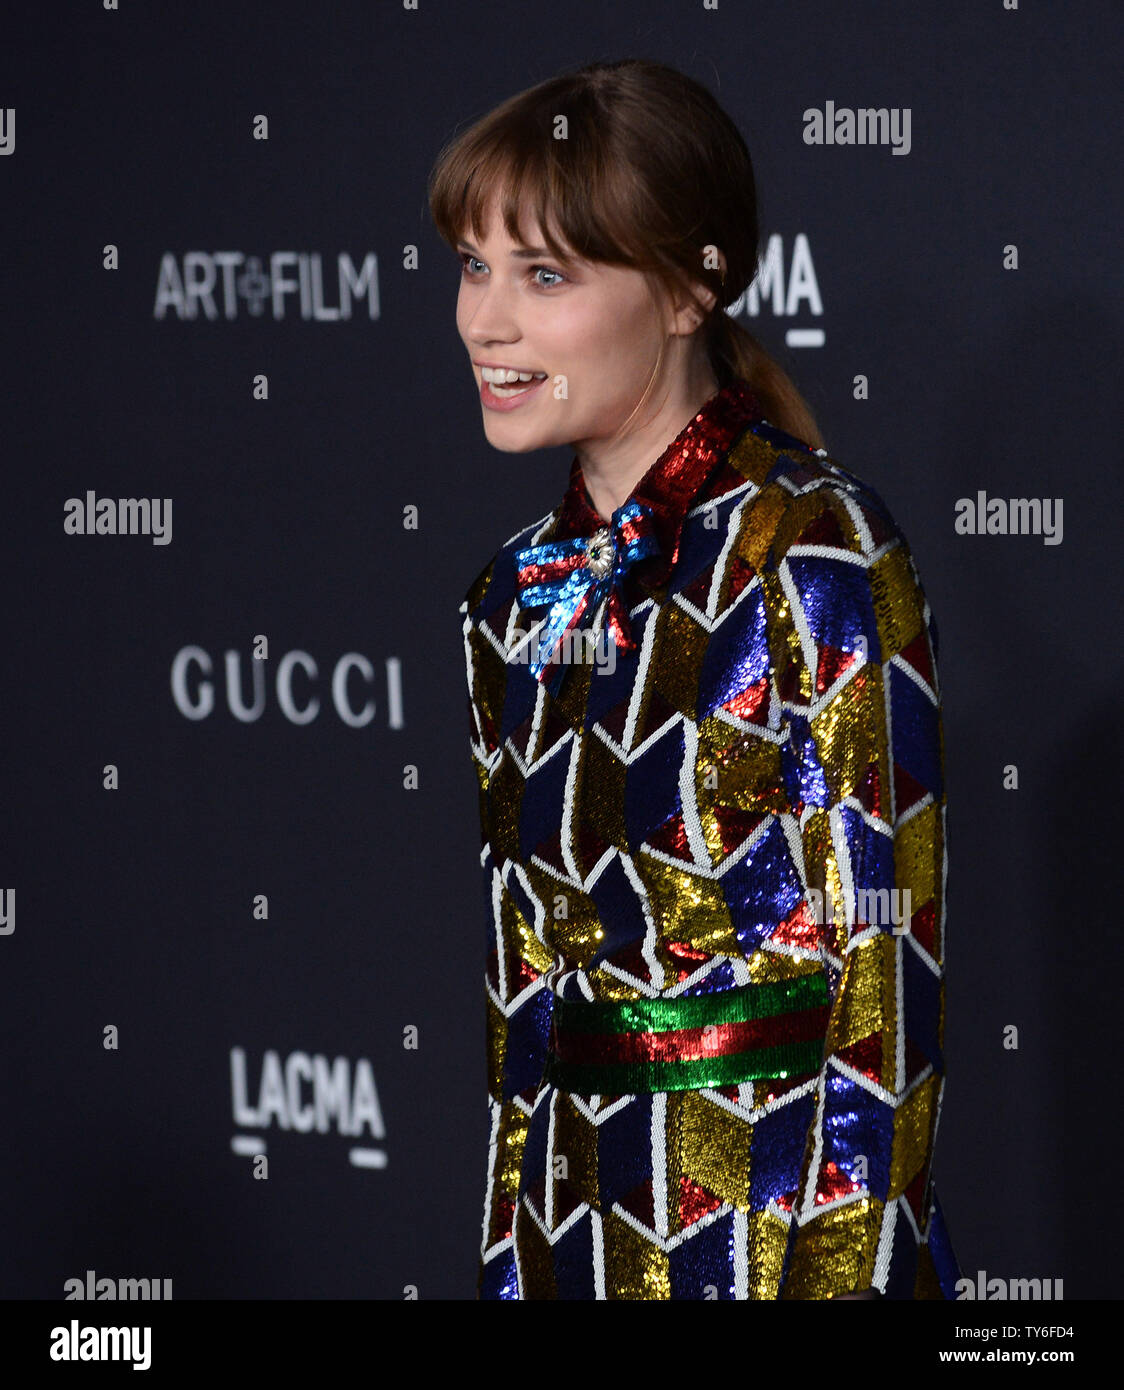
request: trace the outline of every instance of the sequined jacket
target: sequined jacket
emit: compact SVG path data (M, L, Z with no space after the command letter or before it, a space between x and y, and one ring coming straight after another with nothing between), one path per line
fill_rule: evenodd
M710 400L633 489L654 524L659 547L626 573L617 591L632 647L609 661L570 660L554 688L528 666L528 649L551 612L519 602L535 547L592 534L606 522L592 507L576 458L562 505L508 540L473 582L462 605L473 764L478 778L487 956L485 977L490 1139L478 1290L480 1298L823 1298L872 1288L887 1298L952 1298L959 1274L930 1173L944 1081L945 806L936 627L905 540L877 493L836 462L766 423L747 384L734 381ZM589 634L604 633L606 607L587 617Z

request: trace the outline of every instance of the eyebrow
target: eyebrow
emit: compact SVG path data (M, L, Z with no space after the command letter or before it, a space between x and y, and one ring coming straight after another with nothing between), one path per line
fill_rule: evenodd
M531 259L541 257L550 257L569 262L569 257L554 257L554 253L543 247L522 247L514 250L510 253L513 257L524 259ZM471 242L464 238L459 238L459 244L464 246L474 256L480 256L480 252Z

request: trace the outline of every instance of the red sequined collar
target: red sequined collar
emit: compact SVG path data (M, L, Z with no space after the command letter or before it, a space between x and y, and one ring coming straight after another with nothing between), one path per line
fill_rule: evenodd
M736 377L710 397L636 484L628 499L650 506L661 551L636 563L636 578L649 590L664 584L678 558L680 537L686 513L712 473L721 465L728 449L748 421L761 415L760 403L745 380ZM571 464L569 485L551 538L559 540L591 535L607 523L593 505L586 488L579 461L576 455Z

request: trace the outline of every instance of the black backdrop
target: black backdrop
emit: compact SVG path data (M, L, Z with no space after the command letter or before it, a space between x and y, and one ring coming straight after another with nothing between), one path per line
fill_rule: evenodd
M427 220L424 180L443 140L500 99L567 66L625 55L669 60L710 86L746 133L759 177L763 236L781 258L785 290L805 238L819 299L765 295L741 316L793 374L818 415L832 455L878 487L908 535L940 626L950 812L948 1077L934 1172L964 1271L1064 1280L1065 1298L1120 1297L1116 1071L1120 928L1113 902L1119 823L1120 560L1118 17L1109 5L738 3L418 3L91 4L8 7L0 49L0 105L13 146L0 161L4 797L0 879L9 920L0 941L3 1136L0 1141L0 1295L60 1300L71 1277L172 1279L175 1298L472 1297L486 1158L481 912L458 602L499 543L561 499L569 454L503 455L486 445L467 358L453 325L458 265ZM1064 499L1064 537L956 534L955 503L983 489L989 496ZM909 109L911 148L805 144L803 112L826 105ZM95 497L173 498L173 539L64 533L64 505ZM160 306L160 285L215 274L214 315ZM377 272L348 317L338 316L340 255ZM251 704L254 674L266 676L261 717L238 719L227 700L228 651ZM203 717L174 696L173 667L193 647L185 699L198 702L209 660L215 705ZM283 291L302 265L322 269L322 296ZM790 347L792 330L821 330L820 346Z

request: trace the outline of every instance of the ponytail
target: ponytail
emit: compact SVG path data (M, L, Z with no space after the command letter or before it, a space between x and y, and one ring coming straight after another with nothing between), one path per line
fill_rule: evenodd
M745 380L759 399L763 414L768 423L808 444L813 449L825 448L824 442L810 408L791 380L751 333L717 305L711 321L708 345L711 361L722 385L733 376Z

